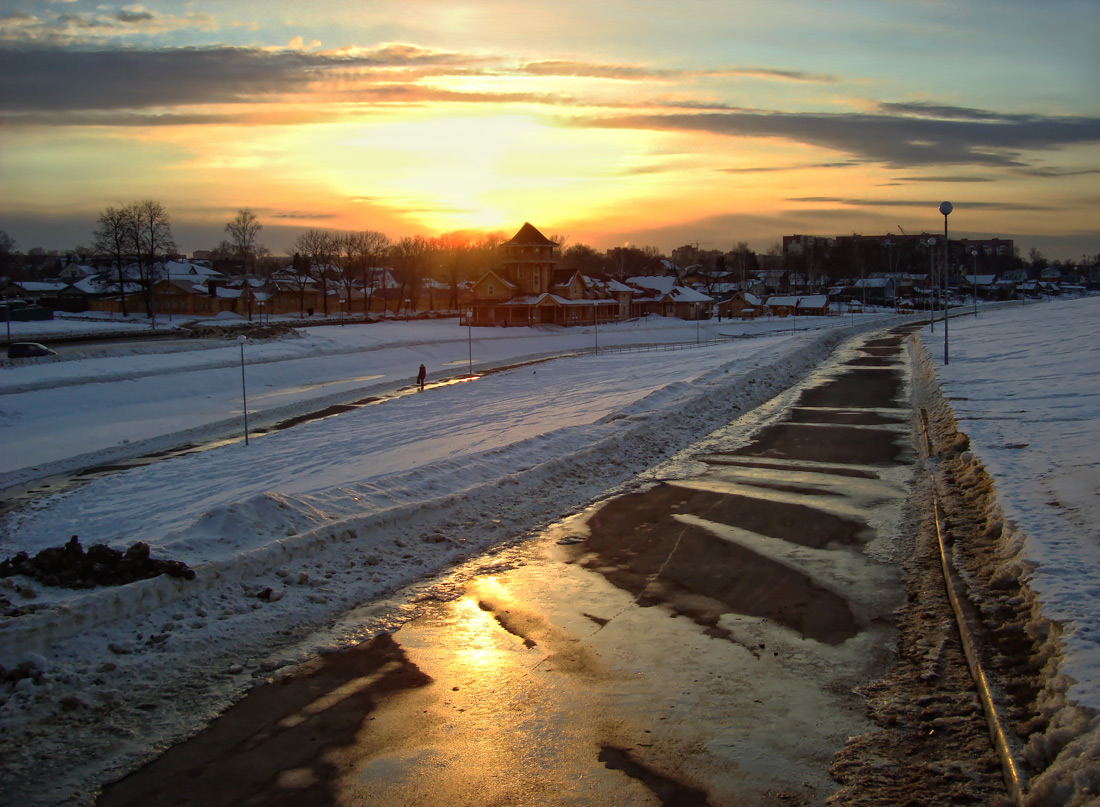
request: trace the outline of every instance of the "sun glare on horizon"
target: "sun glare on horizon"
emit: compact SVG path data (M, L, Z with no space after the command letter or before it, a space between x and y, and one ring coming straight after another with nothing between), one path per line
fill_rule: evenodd
M367 197L428 230L439 232L461 229L491 230L512 228L518 220L547 221L561 218L564 210L573 215L592 216L624 204L652 183L643 176L629 177L630 167L647 158L653 134L614 132L564 127L538 114L490 114L457 110L441 115L438 110L407 110L380 126L368 121L298 131L293 138L313 142L313 146L298 145L295 150L310 154L310 171L315 180L327 184L336 196L350 200Z

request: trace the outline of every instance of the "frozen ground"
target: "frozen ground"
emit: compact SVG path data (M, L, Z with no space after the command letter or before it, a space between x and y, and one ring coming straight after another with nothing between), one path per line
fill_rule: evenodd
M0 666L23 665L34 674L0 686L0 725L10 743L2 775L12 804L86 802L98 784L139 762L225 707L255 680L315 650L345 644L394 624L400 617L336 622L348 609L553 520L628 479L797 381L849 333L877 324L870 318L799 321L705 322L699 336L748 335L728 344L665 352L590 354L534 364L396 397L346 414L105 477L11 515L0 526L0 557L60 544L76 533L83 544L149 542L156 555L188 562L199 576L189 584L162 577L114 590L65 594L15 577L0 592L29 613L0 623ZM1097 698L1097 514L1096 347L1088 342L1100 299L983 312L976 321L955 320L944 384L980 457L994 473L1006 511L1018 522L1037 564L1036 581L1054 613L1069 619L1065 666L1077 678L1072 696L1090 704ZM0 486L192 439L241 431L240 347L226 343L169 354L154 347L113 355L0 368ZM432 380L465 373L472 338L474 370L609 344L695 341L696 324L656 319L598 329L464 329L451 320L307 329L301 338L246 343L249 413L254 424L334 400L406 390L422 361ZM927 345L935 356L942 337L939 328ZM1010 415L1008 437L981 430L1002 428ZM1080 485L1078 465L1094 480ZM1028 512L1056 514L1026 522Z

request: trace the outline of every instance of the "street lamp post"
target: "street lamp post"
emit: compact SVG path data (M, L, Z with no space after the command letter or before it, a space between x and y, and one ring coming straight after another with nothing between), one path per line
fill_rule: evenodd
M945 316L944 320L944 362L945 366L949 364L949 339L948 335L949 325L948 277L949 273L948 236L948 216L953 210L953 204L945 200L939 207L939 211L944 217L944 301Z
M593 303L594 311L594 354L598 356L598 306L595 300Z
M246 336L242 334L238 336L238 341L240 345L241 365L242 391L243 412L244 422L244 432L246 447L249 443L249 436L247 410L247 400L245 378L245 368L244 345L246 340Z
M976 260L978 253L977 249L975 247L971 252L973 264L973 282L972 286L973 298L974 315L977 316L977 277Z
M860 283L862 294L861 313L866 313L867 299L867 290L865 272L859 243L857 241L856 246L857 251L856 258L860 268Z
M936 240L933 236L926 241L929 248L930 267L929 276L929 287L930 294L929 298L930 320L930 332L934 333L934 314L935 308L934 304L937 286L934 275L934 257Z
M472 326L473 310L472 308L467 311L468 337L468 374L471 379L473 377L472 368Z

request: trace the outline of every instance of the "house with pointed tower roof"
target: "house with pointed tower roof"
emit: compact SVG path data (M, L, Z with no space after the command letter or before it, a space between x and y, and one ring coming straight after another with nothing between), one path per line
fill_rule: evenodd
M624 307L616 297L604 287L589 281L578 272L556 271L559 246L528 222L512 238L499 246L499 267L485 273L472 287L471 314L473 325L591 324L598 321L612 321L620 318Z

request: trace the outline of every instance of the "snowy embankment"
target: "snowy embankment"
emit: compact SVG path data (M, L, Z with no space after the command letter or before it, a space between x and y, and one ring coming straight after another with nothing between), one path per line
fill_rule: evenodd
M1065 803L1100 791L1100 364L1094 324L1100 316L1100 296L1076 300L1009 306L951 320L947 366L943 365L943 330L922 331L940 386L973 453L994 481L997 502L990 522L1003 525L1001 561L1004 574L1021 575L1037 601L1041 618L1058 624L1059 664L1046 667L1047 680L1040 701L1050 727L1032 736L1024 754L1034 761L1055 760L1033 783L1035 803ZM1043 625L1028 626L1033 635L1045 635Z
M805 375L850 332L886 324L870 319L856 325L832 319L824 329L765 328L752 339L680 351L589 355L515 368L466 383L445 385L269 435L114 474L44 500L5 519L0 554L57 546L76 533L84 544L148 541L155 555L187 562L197 573L193 582L162 577L113 589L64 595L16 577L2 593L27 613L0 623L0 665L23 665L26 676L4 685L0 721L12 752L5 756L3 776L11 803L87 802L98 785L150 757L159 746L186 736L233 701L257 678L326 647L344 645L399 623L400 613L323 630L350 609L565 515L773 396ZM433 371L460 363L469 345L427 338L379 353L377 364L404 378L422 355ZM515 360L537 344L539 353L570 349L554 340L593 339L582 331L550 335L517 329L475 343L476 355ZM669 327L659 334L619 328L621 342L669 341ZM279 390L298 377L297 361L284 361ZM93 385L84 384L65 396L78 407ZM110 430L112 418L90 409L87 416ZM601 347L615 340L615 328L600 329ZM159 404L172 414L181 408L165 395Z
M111 344L83 347L78 360L54 359L26 361L0 368L0 487L199 441L242 433L241 349L235 340L177 340L169 342ZM749 322L709 321L700 325L653 317L599 328L463 328L454 320L398 322L303 329L297 338L246 341L244 348L250 425L255 429L322 406L411 387L419 364L426 364L429 381L466 374L471 365L475 373L511 362L602 347L715 338L748 339L791 332L793 324L803 329L848 325L848 320L812 318L798 320L763 319Z

